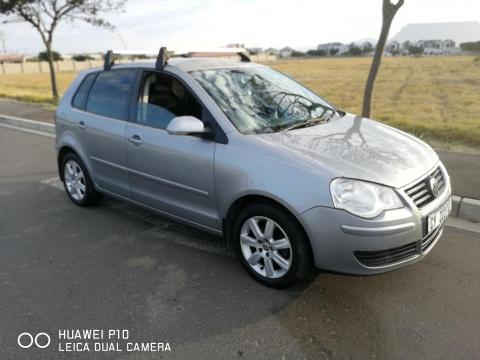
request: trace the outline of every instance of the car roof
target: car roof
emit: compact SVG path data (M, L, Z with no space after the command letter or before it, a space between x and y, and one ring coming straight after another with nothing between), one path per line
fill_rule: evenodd
M238 68L243 68L264 67L266 66L256 63L214 58L170 58L167 63L166 70L170 67L174 67L187 72L201 70L219 69ZM114 65L111 69L128 68L138 68L155 69L155 62L141 62L136 62ZM98 70L98 68L94 70Z

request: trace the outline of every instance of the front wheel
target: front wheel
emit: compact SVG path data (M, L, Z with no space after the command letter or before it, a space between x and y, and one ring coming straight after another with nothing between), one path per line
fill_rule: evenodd
M299 280L307 279L312 267L312 260L310 248L307 237L298 222L287 212L266 204L255 204L243 210L235 223L234 230L234 242L237 254L243 265L254 278L268 286L280 288L288 286Z

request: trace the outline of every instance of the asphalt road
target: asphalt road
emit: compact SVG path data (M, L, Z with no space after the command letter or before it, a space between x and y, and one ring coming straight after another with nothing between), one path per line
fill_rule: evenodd
M480 355L480 234L449 228L432 252L421 262L394 272L370 277L360 277L320 273L309 284L284 290L269 289L253 281L229 252L224 250L221 240L109 198L98 207L89 209L76 208L61 190L52 185L52 178L56 176L55 159L52 139L0 128L0 359L321 359L475 359ZM128 329L131 341L169 342L172 351L160 353L98 352L60 352L56 337L59 329ZM52 345L45 349L21 349L17 344L17 336L23 332L46 332L52 336Z
M451 178L453 195L454 194L461 197L465 197L480 200L480 155L466 154L447 151L437 151L440 158L446 167Z
M22 102L13 100L5 99L0 99L0 114L23 118L28 119L45 122L53 123L54 119L54 110L47 105L43 105L32 103Z

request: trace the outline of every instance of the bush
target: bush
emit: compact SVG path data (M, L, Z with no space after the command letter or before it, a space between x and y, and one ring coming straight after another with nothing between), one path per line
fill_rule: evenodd
M72 60L80 62L88 61L89 60L93 60L94 58L89 55L85 55L79 54L80 55L76 55L72 56Z
M291 57L304 57L305 55L305 53L298 51L294 51L291 53Z
M330 48L330 52L329 50L331 56L334 56L339 53L339 49L333 48L331 50Z
M474 58L474 62L479 63L480 63L480 56L478 56Z
M328 53L324 50L316 50L312 49L307 51L307 55L312 56L326 56L327 54Z
M349 55L353 56L357 56L362 55L363 52L361 48L357 46L352 44L349 49L348 52Z
M44 51L45 52L40 52L38 55L38 60L41 61L48 61L47 53ZM53 56L53 60L55 61L59 61L63 60L60 54L61 53L55 52L57 51L52 51Z
M417 56L421 56L424 52L424 48L419 46L410 46L408 49L409 53L412 55Z
M460 46L463 51L480 52L480 41L476 41L478 42L469 42L461 43Z

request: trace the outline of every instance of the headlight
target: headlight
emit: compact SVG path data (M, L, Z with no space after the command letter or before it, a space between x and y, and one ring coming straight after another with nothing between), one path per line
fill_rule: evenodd
M331 194L335 208L343 209L357 216L367 218L374 218L386 210L390 209L401 208L403 205L397 194L391 188L363 181L343 178L333 179L330 185Z

